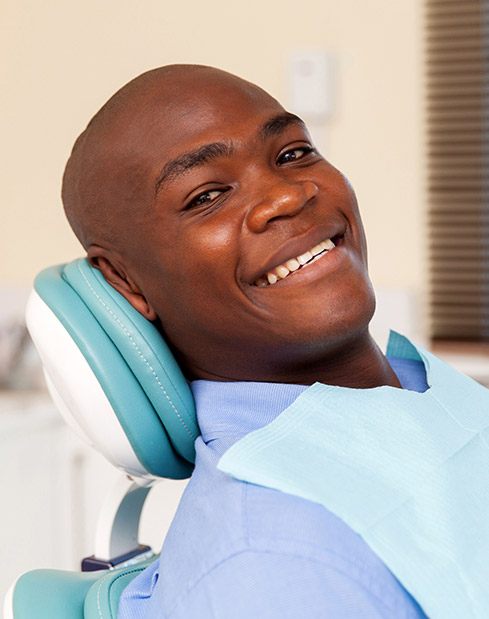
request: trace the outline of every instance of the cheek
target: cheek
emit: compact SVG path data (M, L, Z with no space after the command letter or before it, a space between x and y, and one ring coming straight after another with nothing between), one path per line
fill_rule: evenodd
M237 239L232 229L224 225L214 225L212 226L203 226L194 231L183 240L182 247L187 248L183 253L184 270L183 274L193 290L200 289L208 291L209 295L216 294L217 290L224 286L228 288L233 279L236 268L237 252Z
M208 224L200 226L188 236L189 238L185 244L194 248L204 259L208 256L210 260L214 254L217 255L228 253L237 243L237 234L236 225L226 222L223 216Z
M238 255L238 239L235 227L219 222L215 217L215 221L197 226L188 227L173 243L174 250L161 257L162 262L167 262L164 276L169 288L168 292L173 299L170 310L174 315L183 312L194 315L203 312L216 312L225 301L235 283L235 277Z
M354 240L358 246L365 268L367 265L367 244L365 232L355 192L349 180L342 174L338 171L338 182L339 198L342 209L346 216L352 228Z

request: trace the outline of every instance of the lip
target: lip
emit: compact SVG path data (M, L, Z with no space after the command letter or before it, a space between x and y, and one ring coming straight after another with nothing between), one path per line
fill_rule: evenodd
M298 237L294 237L285 242L281 247L268 257L263 266L249 277L247 281L250 285L254 285L254 283L258 278L266 276L269 271L291 259L303 254L322 241L339 236L343 237L343 244L346 230L346 225L338 226L332 227L319 226ZM284 280L284 284L290 275ZM272 286L277 286L278 282Z

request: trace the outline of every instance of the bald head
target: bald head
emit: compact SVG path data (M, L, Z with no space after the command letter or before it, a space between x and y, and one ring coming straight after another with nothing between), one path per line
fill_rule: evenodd
M154 201L154 186L149 173L157 164L154 157L159 136L176 121L198 124L206 109L206 103L230 89L244 91L250 96L271 98L260 88L224 71L202 65L170 65L146 72L131 81L114 94L92 119L75 143L64 173L62 192L63 205L70 224L85 249L94 244L109 246L125 255L136 241L135 229L145 218ZM161 161L167 153L161 152Z

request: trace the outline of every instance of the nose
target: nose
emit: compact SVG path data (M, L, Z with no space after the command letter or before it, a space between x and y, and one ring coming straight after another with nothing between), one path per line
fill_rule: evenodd
M317 185L313 181L307 180L291 182L284 179L281 179L268 186L268 191L259 197L257 201L250 209L247 215L247 222L248 228L254 232L263 232L272 220L282 217L290 217L298 213L310 202L317 196L319 190Z

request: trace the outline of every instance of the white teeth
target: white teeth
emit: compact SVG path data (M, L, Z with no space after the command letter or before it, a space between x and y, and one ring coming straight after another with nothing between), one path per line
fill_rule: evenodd
M301 266L297 259L290 259L292 260L288 260L285 264L288 269L292 272L296 270Z
M325 248L322 243L321 243L317 245L310 250L311 252L314 256L322 252Z
M286 266L282 265L279 266L275 268L275 273L279 276L277 277L282 278L282 279L288 276L290 272L289 270Z
M303 254L297 257L298 262L302 265L306 264L307 262L313 258L313 254L309 251L308 251Z
M275 284L280 279L284 279L291 273L310 262L314 262L318 259L320 254L326 251L326 253L337 246L335 244L331 239L326 239L304 253L297 257L290 259L283 264L276 267L265 275L256 280L255 285L259 287L264 287Z

